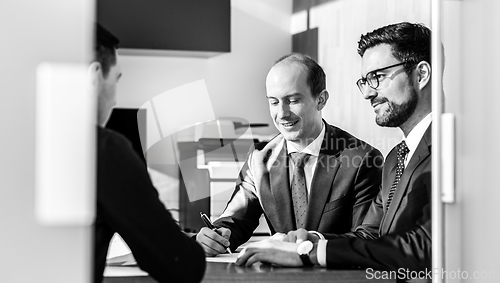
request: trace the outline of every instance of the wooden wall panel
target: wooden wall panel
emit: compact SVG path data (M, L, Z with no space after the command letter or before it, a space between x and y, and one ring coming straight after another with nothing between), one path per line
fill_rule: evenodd
M310 28L318 28L318 63L324 68L327 75L327 88L330 94L330 99L323 113L325 120L346 130L380 149L385 156L392 147L398 143L403 136L398 128L383 128L376 125L374 112L368 101L364 99L354 83L360 76L361 60L357 52L357 45L360 35L385 25L402 21L419 22L430 27L430 0L339 0L313 6L310 10Z
M303 32L292 35L292 52L297 52L309 55L312 58L317 61L318 59L318 28L310 29Z

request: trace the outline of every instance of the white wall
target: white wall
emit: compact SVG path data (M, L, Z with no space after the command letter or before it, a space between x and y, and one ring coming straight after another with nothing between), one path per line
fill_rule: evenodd
M231 52L207 58L154 56L121 55L120 59L123 75L118 86L117 107L137 108L158 95L179 86L202 79L205 81L215 117L239 117L253 123L268 123L269 127L252 129L253 134L269 135L276 132L269 114L265 90L265 78L274 61L283 55L291 52L290 20L292 11L292 0L231 0ZM177 208L179 199L178 192L178 169L173 154L168 154L165 166L154 166L164 174L153 171L151 175L162 199L168 208ZM193 108L200 108L199 102L195 100L188 104L177 104L173 98L171 102L175 107L170 111L178 111L178 117L188 114L197 115ZM167 121L184 127L182 119Z
M139 107L152 98L170 89L201 79L205 80L216 117L240 117L255 123L269 123L270 127L263 129L256 129L255 133L270 134L276 131L269 116L267 101L265 97L265 77L273 62L281 56L291 51L290 20L292 5L292 0L275 0L271 1L261 0L232 0L231 5L231 52L207 58L170 57L150 56L133 56L125 55L121 56L123 76L118 88L118 107ZM192 105L179 105L179 111L189 111Z

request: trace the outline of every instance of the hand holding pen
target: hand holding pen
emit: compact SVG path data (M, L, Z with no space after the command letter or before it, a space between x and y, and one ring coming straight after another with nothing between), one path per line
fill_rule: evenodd
M232 254L229 248L229 239L231 232L229 229L221 227L222 228L216 228L205 214L200 212L201 217L207 228L202 228L197 235L196 239L204 249L207 256L213 256L227 252Z

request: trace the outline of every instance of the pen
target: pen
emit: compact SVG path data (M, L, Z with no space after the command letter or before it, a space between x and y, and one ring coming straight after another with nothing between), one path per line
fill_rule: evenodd
M200 211L200 215L203 221L207 227L215 231L217 229L210 220L207 215L201 212ZM229 250L229 246L227 249L226 247L227 252L232 255L232 253L230 249Z

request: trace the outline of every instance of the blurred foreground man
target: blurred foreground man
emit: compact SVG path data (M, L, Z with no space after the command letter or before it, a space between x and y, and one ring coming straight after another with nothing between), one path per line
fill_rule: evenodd
M102 26L96 25L95 59L90 66L94 91L98 95L97 160L98 164L97 181L97 209L95 225L94 258L94 282L101 282L105 265L109 243L114 233L118 233L130 248L139 266L158 282L200 282L205 272L205 257L202 249L197 242L189 238L182 232L158 197L158 193L151 183L146 166L134 150L130 142L123 136L104 127L115 104L117 82L121 76L121 72L117 57L116 50L119 40Z

